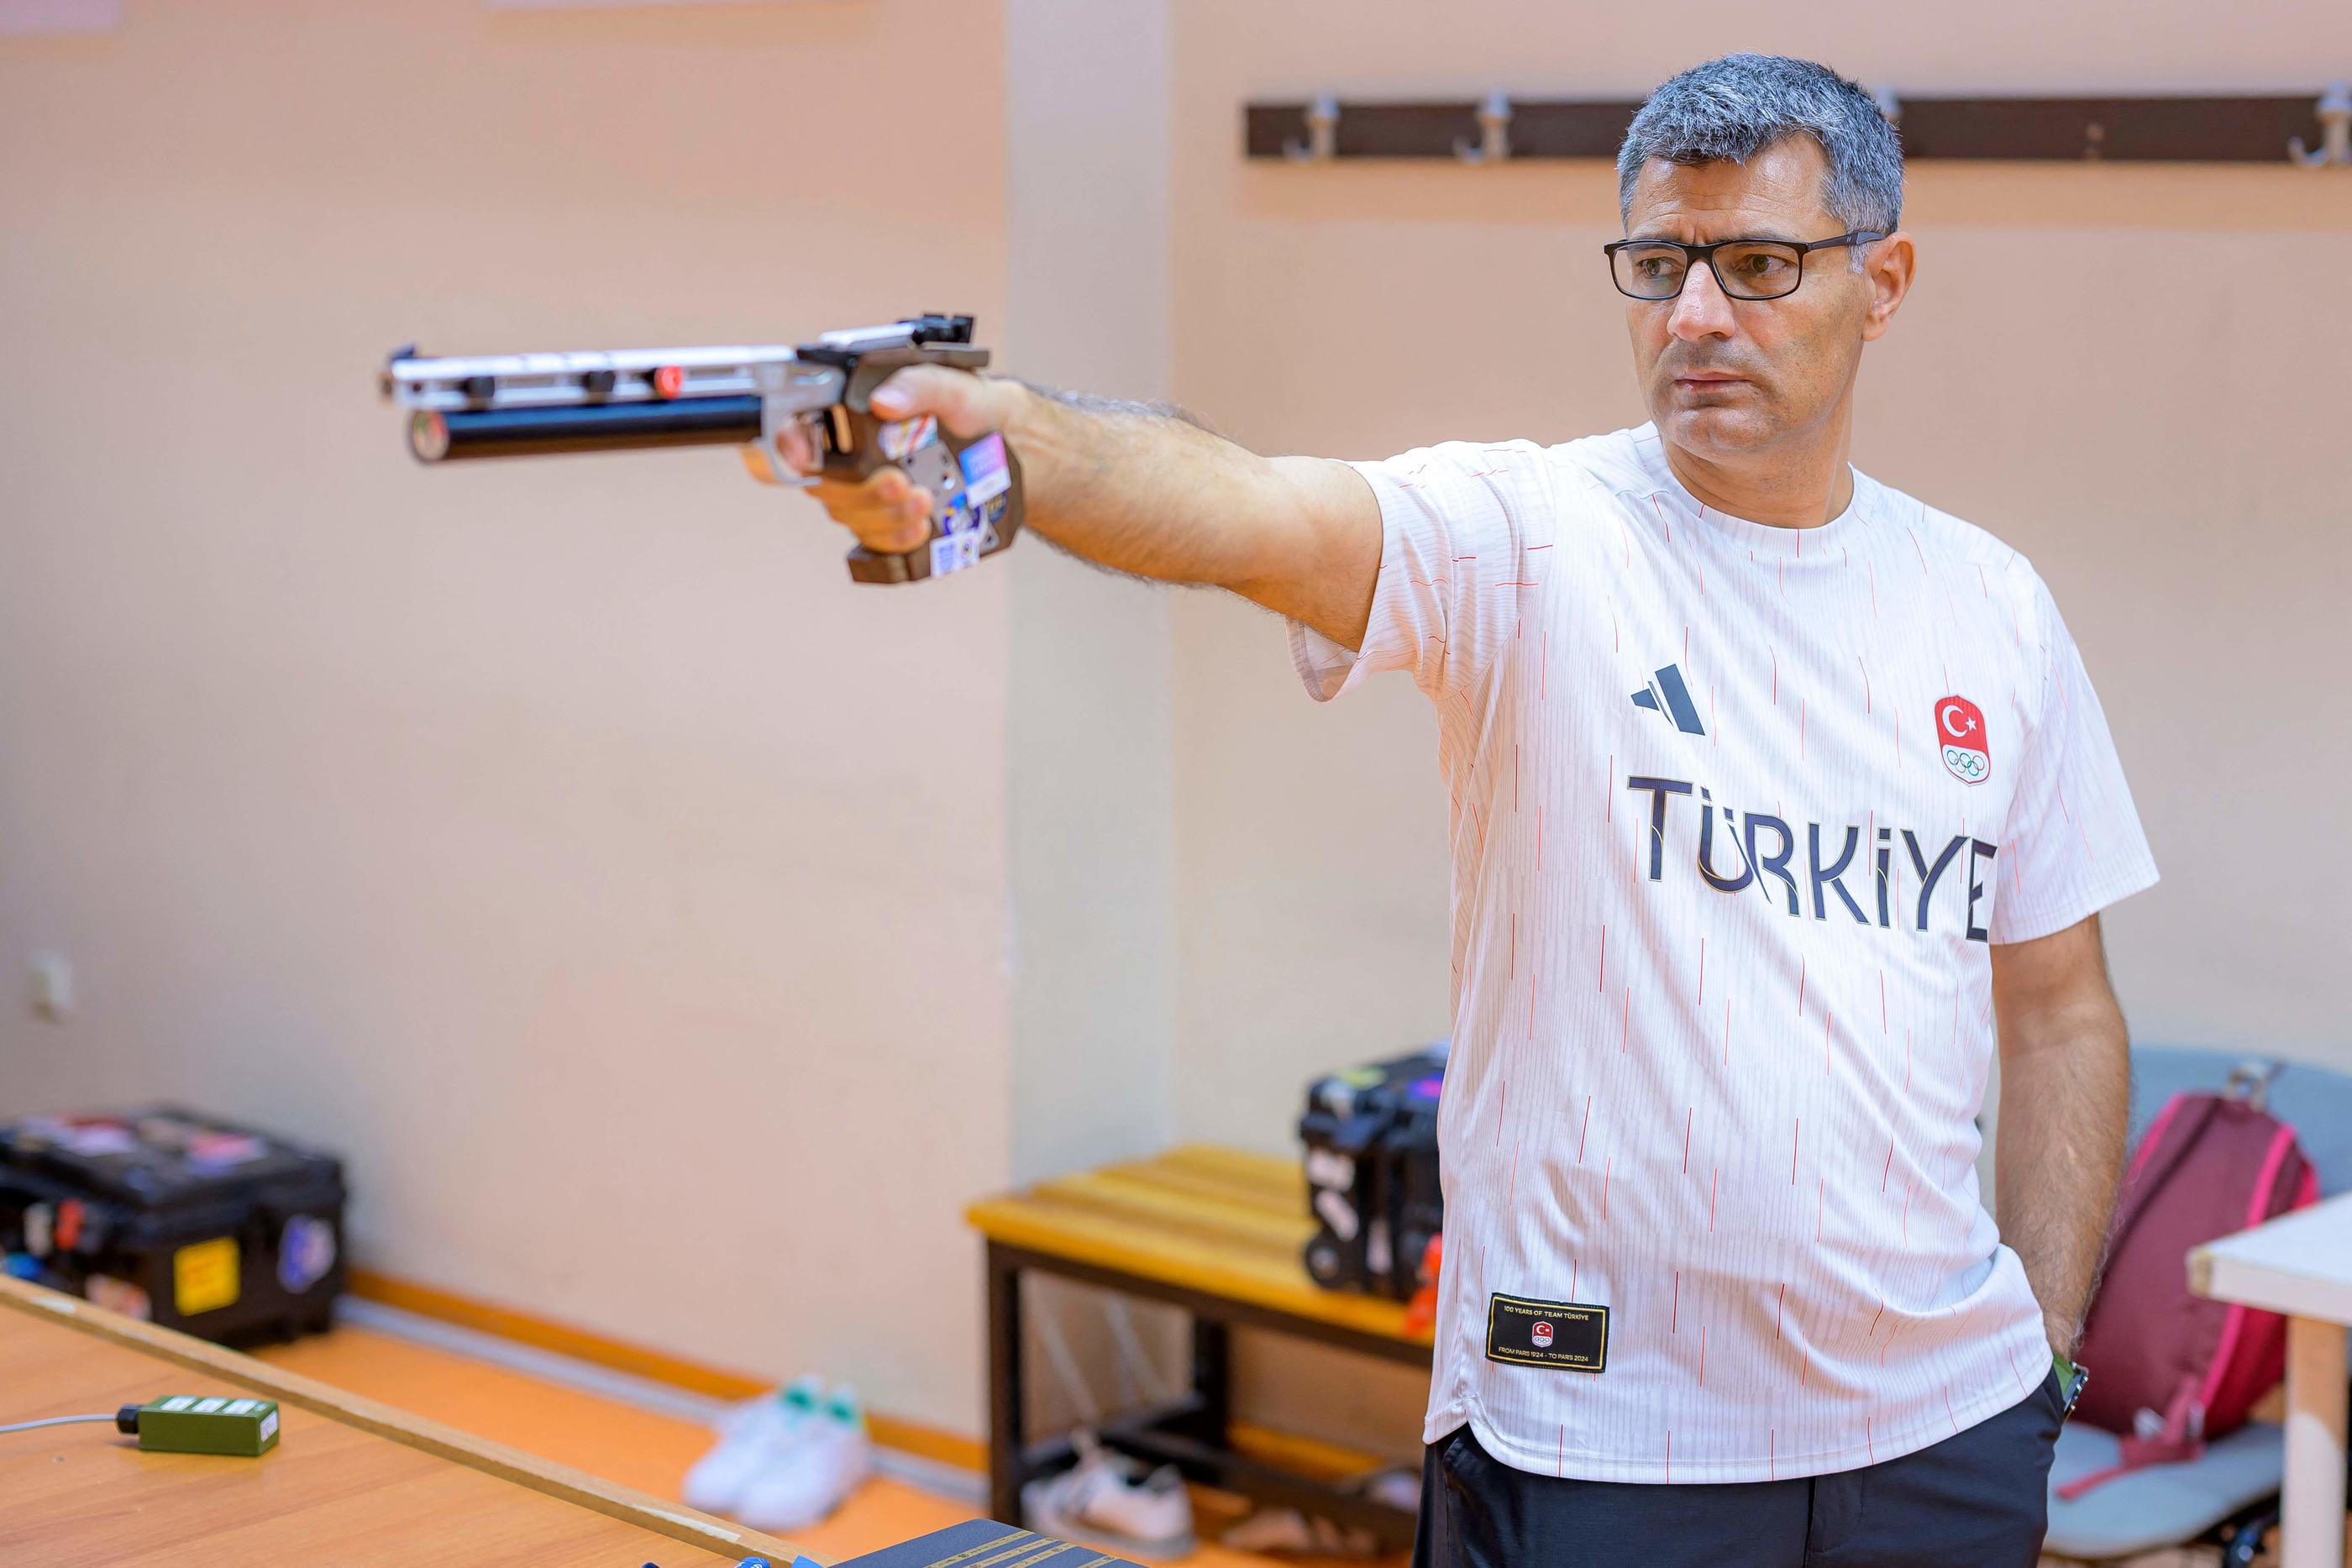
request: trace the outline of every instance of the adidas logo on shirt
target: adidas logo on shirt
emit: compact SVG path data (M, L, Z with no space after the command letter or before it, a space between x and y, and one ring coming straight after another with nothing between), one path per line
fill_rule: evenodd
M1704 736L1706 731L1691 700L1685 680L1677 665L1671 664L1655 671L1653 679L1645 687L1632 694L1631 699L1634 706L1669 716L1678 729L1685 734Z

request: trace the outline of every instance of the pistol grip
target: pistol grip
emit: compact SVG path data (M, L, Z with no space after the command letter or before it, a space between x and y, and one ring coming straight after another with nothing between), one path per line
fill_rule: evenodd
M870 583L902 583L958 571L1012 545L1024 518L1023 482L1018 459L1000 433L992 432L969 439L956 437L927 415L909 421L880 421L867 409L867 394L898 365L869 362L858 366L841 403L827 413L824 470L829 476L863 480L887 467L896 467L931 496L931 534L918 549L900 553L877 552L856 546L845 558L852 580Z

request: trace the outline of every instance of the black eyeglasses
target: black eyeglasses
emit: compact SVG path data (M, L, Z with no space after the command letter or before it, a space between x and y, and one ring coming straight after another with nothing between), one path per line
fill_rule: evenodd
M1732 239L1707 245L1686 245L1667 240L1629 239L1604 245L1615 287L1625 296L1650 302L1677 298L1695 263L1707 265L1726 296L1756 301L1791 295L1801 284L1806 254L1817 250L1868 244L1886 237L1881 232L1856 230L1819 241L1795 242L1768 239Z

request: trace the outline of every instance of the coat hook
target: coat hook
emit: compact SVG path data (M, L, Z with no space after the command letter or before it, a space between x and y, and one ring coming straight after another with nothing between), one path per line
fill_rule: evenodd
M1318 95L1303 116L1309 135L1307 144L1302 145L1295 141L1286 141L1283 150L1286 157L1296 162L1318 162L1331 160L1336 154L1336 138L1340 109L1332 94L1323 93Z
M2333 83L2316 105L2315 115L2323 129L2322 147L2307 152L2302 137L2293 138L2289 144L2290 157L2304 167L2352 166L2352 83L2339 81Z
M1500 89L1488 93L1476 112L1476 120L1481 129L1481 142L1475 149L1461 139L1454 140L1454 148L1455 157L1465 164L1476 165L1505 161L1512 156L1509 130L1514 111L1507 97Z
M1902 109L1900 99L1891 86L1882 83L1870 89L1871 95L1884 119L1891 125L1900 126Z

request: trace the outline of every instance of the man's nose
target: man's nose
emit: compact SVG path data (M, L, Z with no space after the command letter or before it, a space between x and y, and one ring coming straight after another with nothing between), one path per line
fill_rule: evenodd
M1706 337L1730 337L1737 329L1731 300L1723 291L1710 267L1697 264L1689 270L1670 315L1669 332L1678 340L1690 340Z

